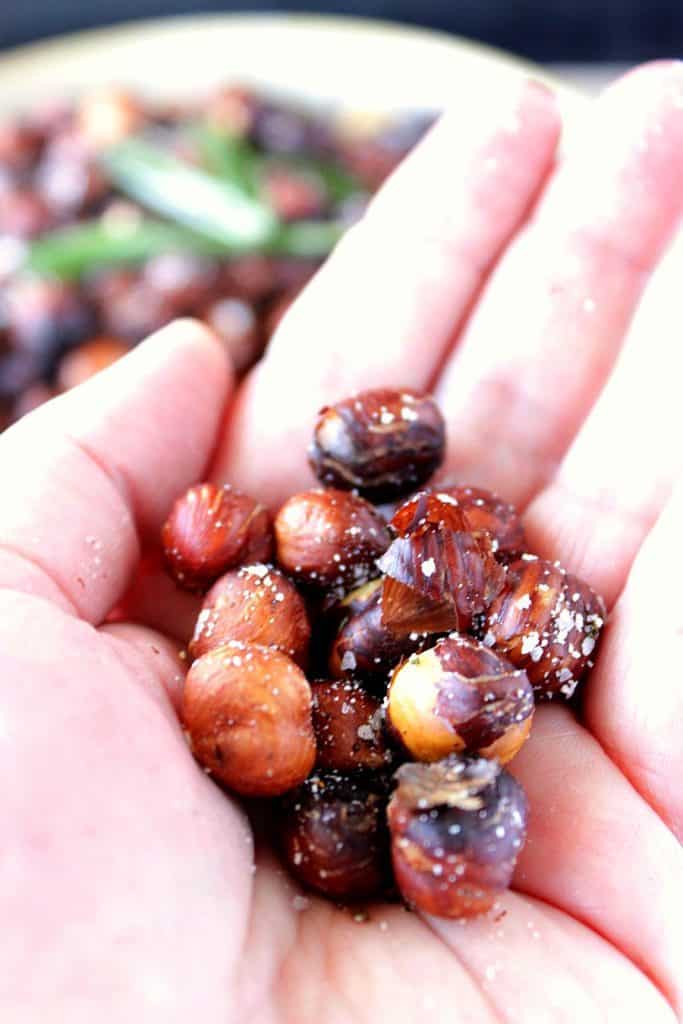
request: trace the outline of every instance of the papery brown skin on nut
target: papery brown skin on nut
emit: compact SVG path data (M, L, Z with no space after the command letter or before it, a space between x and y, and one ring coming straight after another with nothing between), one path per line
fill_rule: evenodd
M387 720L390 728L413 759L421 761L438 761L451 754L463 751L476 752L505 764L515 755L529 735L534 709L533 690L525 672L479 642L454 635L438 641L434 647L412 656L397 667L392 676L387 696Z
M237 641L275 647L287 654L302 667L306 667L311 631L305 605L295 586L279 571L260 562L226 573L214 584L205 597L189 647L191 657L196 658L229 641Z
M505 587L490 607L483 628L483 642L500 652L517 667L525 669L535 691L537 699L558 698L570 699L588 669L592 666L596 647L606 616L604 602L588 585L556 564L530 555L525 555L508 565Z
M445 424L439 408L432 397L409 389L376 389L366 391L324 408L319 413L309 453L309 461L318 479L324 484L346 489L355 489L373 502L383 502L410 492L426 481L442 463L445 444Z
M431 764L404 764L396 773L397 786L387 810L392 842L392 858L396 882L405 900L423 912L446 918L470 917L487 912L510 884L515 864L526 837L527 801L522 786L496 762L483 758L452 755L445 760Z
M526 538L519 515L515 507L488 490L467 486L449 486L434 488L437 496L443 495L456 500L463 513L465 522L472 533L488 533L493 543L494 553L503 555L518 554L526 550Z
M222 574L240 564L252 562L267 562L272 555L273 545L271 518L267 509L249 496L227 485L220 487L210 483L204 483L191 488L176 501L162 530L161 536L165 562L170 574L182 589L204 591Z
M390 538L385 522L372 506L363 499L346 491L317 489L297 494L286 501L277 514L274 525L277 561L282 568L301 583L314 587L345 590L367 581L369 577L376 574L375 561L387 548Z
M382 617L382 596L383 580L379 579L353 592L341 603L341 608L354 609L341 623L332 644L329 660L329 671L334 678L354 678L379 684L385 688L387 675L401 659L428 643L428 633L395 633L383 624ZM363 590L363 598L358 596Z
M220 783L242 795L260 797L279 795L300 784L314 767L316 751L311 715L311 689L303 673L291 659L278 650L234 642L212 650L193 662L186 678L182 700L181 717L195 756L204 769Z
M355 683L338 681L317 681L312 684L312 716L317 748L317 769L348 773L358 770L382 770L391 766L393 755L386 741L384 730L384 717L381 703Z
M390 524L398 536L376 564L386 576L382 599L382 619L384 624L396 633L470 631L475 620L486 610L503 587L504 569L496 560L492 542L487 532L473 534L456 499L428 492L421 492L400 506Z
M306 887L330 897L344 901L352 901L382 895L389 887L391 875L386 810L388 787L380 777L367 775L347 777L334 773L312 775L299 789L283 798L279 826L280 845L283 857L291 873Z

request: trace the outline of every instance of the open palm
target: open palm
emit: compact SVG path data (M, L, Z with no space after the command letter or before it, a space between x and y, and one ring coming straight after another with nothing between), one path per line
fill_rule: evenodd
M13 1024L63 1022L317 1024L432 1022L674 1021L683 1009L683 820L682 549L681 261L671 241L683 206L683 67L669 64L641 68L608 92L591 111L581 145L557 159L558 120L552 95L534 84L503 88L483 105L465 95L387 184L362 224L354 228L284 320L263 362L235 395L219 347L193 322L177 322L95 380L33 414L0 440L3 497L0 506L0 920L0 1018ZM176 653L196 607L159 574L148 551L175 494L208 472L275 504L310 481L303 452L316 408L354 389L380 385L434 388L449 423L446 477L495 489L523 507L532 548L561 561L604 594L612 614L597 667L587 684L580 719L563 706L540 707L531 739L511 766L531 798L530 834L513 882L496 915L464 924L424 918L395 906L371 907L365 920L301 893L266 853L256 853L246 818L193 763L175 714L184 668Z

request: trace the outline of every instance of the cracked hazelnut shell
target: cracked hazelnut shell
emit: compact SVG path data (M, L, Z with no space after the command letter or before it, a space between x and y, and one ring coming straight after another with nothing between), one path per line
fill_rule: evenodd
M525 669L538 698L571 698L587 670L593 663L594 652L606 617L604 602L588 585L556 564L531 555L525 555L508 565L504 588L489 608L483 629L484 643L496 649L517 667Z
M492 542L488 533L473 534L456 499L422 491L398 508L391 521L391 526L398 535L376 565L386 576L382 600L382 621L393 632L468 632L477 618L486 610L503 587L504 569L495 559Z
M438 761L450 754L463 751L476 752L505 763L515 755L529 735L534 709L533 690L524 670L517 669L506 659L476 641L454 635L438 641L435 646L407 659L393 673L387 696L387 722L413 760Z
M425 913L448 918L470 917L487 912L510 884L517 858L526 838L527 802L523 789L497 762L483 758L452 755L445 760L431 764L405 764L398 769L395 778L398 784L388 806L388 819L392 840L392 858L396 883L407 902Z

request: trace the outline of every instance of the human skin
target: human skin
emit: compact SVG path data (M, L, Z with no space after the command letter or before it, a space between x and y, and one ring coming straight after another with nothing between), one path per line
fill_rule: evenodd
M0 1019L17 1024L186 1024L188 1019L263 1024L429 1023L676 1021L683 1010L683 867L682 620L683 406L681 399L681 246L668 247L683 208L683 66L667 63L642 67L611 88L586 117L583 140L557 160L558 117L551 93L527 82L492 90L485 107L459 102L397 172L284 319L262 363L236 391L220 348L200 325L176 322L94 380L31 414L0 439L0 645ZM372 907L366 920L301 892L266 851L257 850L241 807L218 790L192 760L176 716L184 666L177 656L198 606L163 577L150 552L175 495L200 478L227 480L274 505L311 481L304 450L317 407L360 387L403 385L434 388L447 418L449 447L442 478L493 488L522 506L531 546L585 578L608 601L610 622L578 716L561 705L538 708L531 738L509 767L530 794L530 832L509 892L494 916L463 923L426 918L393 905Z

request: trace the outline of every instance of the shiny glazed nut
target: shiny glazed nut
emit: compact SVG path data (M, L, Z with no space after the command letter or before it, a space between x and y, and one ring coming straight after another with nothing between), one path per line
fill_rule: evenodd
M428 479L442 462L445 442L445 427L443 418L433 398L408 389L397 390L378 389L367 391L322 409L319 413L308 458L315 473L324 484L350 489L354 488L373 501L386 501L413 490Z
M428 634L420 633L402 634L393 632L382 622L382 594L383 582L380 578L354 591L341 602L340 610L352 609L352 613L343 618L332 645L329 661L329 672L336 678L381 679L384 687L387 675L401 659L428 643Z
M178 584L188 590L205 590L224 572L242 563L268 561L272 552L272 537L270 516L266 508L247 495L226 485L219 487L208 482L191 488L176 502L162 530L161 538L168 571Z
M376 564L386 576L382 599L382 622L396 633L424 632L469 631L475 619L486 610L503 587L504 570L495 559L492 542L488 533L473 534L458 502L447 495L421 492L399 507L390 523L398 536Z
M489 609L484 628L484 643L500 652L516 666L525 669L538 698L570 698L588 668L592 666L594 653L606 616L604 602L589 586L554 563L529 555L525 555L510 564L507 570L505 587Z
M304 602L293 584L277 570L261 563L256 563L227 573L216 582L205 597L189 647L190 656L196 658L231 640L275 647L287 654L303 668L306 664L311 631Z
M478 642L454 635L440 640L433 648L412 656L394 671L388 692L387 719L390 727L413 758L420 761L437 761L450 754L466 750L507 763L517 752L529 735L534 708L533 690L525 672L514 668L508 661Z
M523 528L517 511L513 505L504 501L492 492L483 489L466 486L454 486L435 489L437 496L444 495L457 501L464 515L464 520L472 533L487 532L491 538L495 552L503 554L520 553L526 549L526 540Z
M500 894L509 886L517 858L526 837L527 801L521 786L497 762L478 757L453 756L433 764L405 764L395 773L398 785L389 804L388 817L392 841L392 857L396 881L405 900L424 912L446 918L470 917L488 911Z
M193 753L204 769L218 781L238 793L250 796L276 796L300 784L313 768L316 750L311 718L311 691L305 676L289 657L274 649L236 643L230 643L211 651L195 661L188 672L183 693L181 717L190 739Z
M383 713L380 703L355 683L318 681L312 684L312 717L317 746L317 768L348 773L358 769L376 770L386 768L392 762L392 754L386 743L383 728Z
M324 588L346 588L364 583L371 574L376 574L375 561L387 547L390 539L386 524L372 506L364 500L346 491L318 489L301 493L290 498L281 508L276 517L274 526L277 561L284 570L302 583Z
M387 790L381 780L365 776L348 778L335 774L324 774L311 777L298 789L284 798L280 823L280 839L283 856L292 874L307 887L331 897L348 900L368 898L382 893L386 888L390 877L388 833L386 823Z

